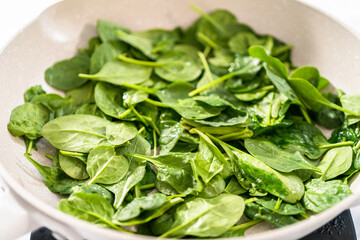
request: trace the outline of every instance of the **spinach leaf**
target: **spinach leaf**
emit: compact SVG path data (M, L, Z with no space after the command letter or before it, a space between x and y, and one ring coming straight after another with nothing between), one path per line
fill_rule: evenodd
M98 194L78 192L79 193L74 193L67 199L63 199L59 202L58 209L63 212L71 215L77 218L99 225L105 227L113 228L121 231L125 231L111 222L111 218L114 213L113 209L109 202L104 198Z
M348 113L355 116L360 117L360 114L350 110L351 109L346 109L340 106L329 101L321 95L321 94L311 83L306 80L302 79L290 79L289 82L297 94L308 108L309 108L317 112L321 110L322 106L327 106L334 109Z
M74 186L78 184L78 181L71 178L66 175L60 167L56 166L54 167L50 167L40 164L33 159L27 154L25 154L25 156L36 168L39 172L45 182L45 184L49 190L56 193L65 194L70 194L70 189Z
M344 108L356 113L360 114L360 108L358 104L360 101L360 95L342 95L340 99L341 103ZM352 125L360 121L360 117L355 115L351 114L345 112L345 116L348 122L348 125Z
M350 146L346 146L344 147L334 148L329 150L324 156L320 162L318 166L318 167L321 171L321 175L320 179L325 181L331 179L332 179L346 172L351 166L353 158L353 152L351 147ZM319 176L319 174L315 174L315 176Z
M320 75L318 69L314 67L308 66L303 66L305 67L300 67L295 69L289 76L290 79L295 79L300 78L309 81L313 86L318 87L319 83Z
M303 199L303 203L306 209L310 210L317 213L326 210L351 194L351 191L348 185L344 183L340 180L332 180L326 182L320 179L312 179L305 184L305 189L306 187L305 193Z
M97 30L99 37L100 38L102 42L113 41L117 41L118 39L117 35L116 34L116 30L120 30L125 32L130 33L130 30L127 29L112 22L102 20L98 20L97 23Z
M137 154L126 154L128 156L151 162L157 168L158 172L157 176L158 180L165 182L168 184L180 194L195 194L200 191L201 191L202 187L197 176L197 173L193 171L194 165L195 154L191 153L169 153L153 157L145 156Z
M88 73L89 71L90 60L88 56L84 55L79 55L70 59L61 61L56 63L45 71L45 79L48 84L53 87L62 90L68 90L73 89L79 87L88 81L85 79L79 78L78 74L83 73Z
M112 193L107 190L103 187L97 184L78 184L73 187L70 190L71 193L76 193L80 192L87 193L95 193L100 195L103 197L111 204L114 202L114 197Z
M163 65L155 68L155 73L160 77L165 80L172 82L179 81L192 81L198 78L202 71L202 66L198 60L192 56L193 52L196 52L196 49L190 46L186 46L186 48L182 47L180 48L176 46L172 52L169 52L159 57L157 61L158 64L163 64Z
M59 153L59 164L61 168L66 174L72 178L76 179L81 180L89 178L89 176L87 172L86 171L86 166L83 161L77 158L65 155Z
M139 65L115 60L116 61L111 61L106 63L102 66L101 70L95 74L87 74L82 71L79 75L79 79L88 79L100 81L110 83L116 85L121 85L129 83L132 84L138 84L143 82L149 78L151 74L152 69L149 67Z
M264 197L260 197L256 202L256 204L258 204L267 209L273 212L277 213L281 215L295 215L305 213L305 209L300 202L294 203L296 204L291 204L283 202L278 206L280 207L276 207L277 203L277 200L272 197L266 196Z
M159 56L156 56L158 55L153 53L153 42L149 39L134 35L121 30L117 30L116 32L116 36L122 41L137 49L147 57L151 59L155 59Z
M88 103L83 105L76 110L74 114L81 114L92 115L105 119L110 120L110 117L106 115L105 114L103 111L101 111L95 103Z
M24 94L24 101L26 102L30 102L35 96L46 93L42 88L42 86L40 85L36 85L32 87L31 87L27 90L26 91Z
M125 156L128 160L129 164L129 169L125 176L118 182L112 185L105 186L107 189L115 194L114 208L119 209L123 202L128 192L138 183L142 180L145 174L146 170L145 171L146 162L133 157ZM119 155L123 155L127 153L135 153L145 155L151 155L151 147L149 143L142 137L137 135L130 141L130 145L121 147L116 149L116 153Z
M231 38L230 37L228 44L232 52L235 53L242 55L247 55L248 53L248 48L253 45L264 45L266 41L266 38L261 37L257 37L254 33L250 32L240 32Z
M94 91L95 83L91 81L85 84L80 87L70 90L66 92L66 98L69 98L73 104L77 106L82 105L87 103L91 103L95 102L94 97Z
M160 121L159 125L160 133L159 140L160 150L160 154L165 154L171 151L174 147L178 141L180 139L183 132L183 128L181 124L178 122L169 120L167 121Z
M212 198L217 196L224 192L226 182L225 184L225 182L224 178L219 174L217 175L216 175L207 183L206 183L201 192L199 195L199 197L208 198Z
M118 146L134 138L137 132L136 127L129 123L117 123L108 121L99 117L88 115L82 115L70 115L57 118L49 122L43 126L41 133L52 145L59 149L76 152L88 153L94 148L101 145L114 146Z
M195 158L194 165L196 170L206 184L216 175L222 171L223 165L227 163L224 157L218 149L213 143L208 136L195 129L196 133L200 136L199 150Z
M278 213L273 212L255 203L247 203L246 206L244 213L248 218L253 219L261 219L266 221L276 227L282 227L295 223L299 222L300 221L292 216L282 215Z
M299 151L301 154L305 155L311 159L318 159L327 149L318 147L329 144L320 130L313 125L300 121L295 121L290 127L277 129L266 134L267 135L267 139L274 143L278 146L286 150L293 152Z
M113 219L115 219L120 222L127 221L134 218L138 217L143 211L146 211L153 210L160 207L165 203L167 199L166 195L159 193L155 193L148 196L140 197L141 198L136 198L128 204L117 211L113 217Z
M9 132L14 136L24 136L30 139L34 140L42 136L41 131L42 127L49 121L50 117L50 113L46 108L39 104L34 104L28 102L19 106L12 110L10 117L10 121L7 126Z
M90 68L89 72L90 74L94 74L100 71L103 66L108 62L116 60L118 55L122 53L127 49L126 45L119 42L104 42L96 48L90 59Z
M230 180L225 189L223 190L227 193L233 194L235 195L239 195L244 193L247 192L247 189L244 189L240 184L236 177L232 176Z
M118 118L121 119L123 114L127 111L126 110L122 105L123 97L122 90L110 84L106 83L98 82L95 88L94 96L95 98L96 105L106 114L112 117Z
M128 162L126 158L122 156L115 156L115 149L111 146L98 146L90 151L88 157L86 169L90 177L89 184L95 183L109 184L113 184L121 180L126 174L129 168Z
M186 236L186 235L202 237L215 237L220 235L227 231L231 227L239 220L243 213L245 206L243 199L239 196L227 194L222 194L214 198L206 199L199 197L189 201L185 202L182 206L178 207L174 216L174 222L170 230L169 230L159 237L174 237L178 238ZM217 221L221 218L221 222Z
M55 118L57 117L71 114L75 111L76 107L73 103L70 98L64 98L57 94L42 94L35 96L31 101L31 103L40 104L44 106L50 110L51 114L51 118Z
M283 172L291 172L295 170L304 169L316 171L320 172L320 169L314 166L310 163L298 152L290 153L277 147L275 144L265 140L255 139L245 139L245 146L249 153L259 160L263 162L274 169ZM276 156L276 158L273 157Z
M281 198L287 202L294 203L301 199L304 193L304 186L300 178L298 178L295 174L287 173L281 173L269 167L264 163L248 154L244 153L240 151L233 151L237 158L239 166L244 176L259 187L261 189L265 190L274 195Z
M182 198L178 197L171 199L167 201L159 207L151 210L145 211L142 213L137 217L127 221L119 221L116 219L112 220L117 224L118 224L122 226L128 226L142 224L146 223L152 220L161 216L170 209L180 203L184 201Z

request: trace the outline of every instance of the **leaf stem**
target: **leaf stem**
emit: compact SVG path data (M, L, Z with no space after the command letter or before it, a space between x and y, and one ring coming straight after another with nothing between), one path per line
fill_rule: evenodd
M188 94L190 97L194 96L203 91L213 86L230 78L236 75L236 72L230 72L215 80L214 81L207 84L206 84L200 88L196 89L192 91Z
M202 52L198 52L199 57L201 61L205 71L205 73L207 76L211 81L212 83L213 79L212 74L207 61L205 56Z
M219 48L219 46L209 38L207 36L200 32L198 32L197 35L198 38L203 41L208 45L206 46L210 46L210 47L215 49L218 48Z
M134 89L143 91L150 94L156 94L156 90L149 88L134 84L126 83L121 83L120 85L124 87Z
M153 188L155 187L155 184L153 183L149 184L139 186L139 189L142 190Z
M154 156L157 156L157 137L155 129L153 129L153 135L154 149Z
M147 116L142 115L143 118L148 121L148 122L151 126L156 132L159 136L160 134L160 132L158 128L154 122L151 120L153 119Z
M50 158L48 159L53 160L54 158L55 157L49 154L45 154L45 157Z
M145 126L142 127L138 130L137 135L139 135L145 130Z
M183 195L175 195L167 196L167 200L168 200L179 197L182 198L184 198L188 195L185 194L181 194Z
M278 210L279 209L282 202L282 199L280 198L278 198L275 207L274 205L274 210Z
M351 141L346 141L348 142L344 142L329 144L321 145L317 148L322 149L327 149L339 147L345 146L349 146L353 145L353 142Z
M331 107L335 109L343 112L348 113L355 116L360 117L360 114L344 108L336 104L329 102L329 107Z
M204 50L203 53L205 56L208 56L209 52L210 54L211 48L209 45L207 45Z
M259 223L265 221L261 219L255 219L251 221L248 221L248 222L238 225L234 226L229 229L229 231L236 231L242 229L246 229Z
M300 105L301 106L299 106L302 113L304 117L307 122L307 123L311 124L312 122L305 107Z
M246 128L246 129L242 130L244 131L230 133L216 137L220 140L225 141L236 140L241 139L247 137L251 137L253 134L254 133L250 130Z
M299 214L305 219L309 218L309 216L304 212Z
M158 101L153 100L149 98L148 98L144 101L146 102L159 107L164 107L168 108L169 107L168 105Z
M136 184L135 187L135 198L138 198L142 196L142 194L140 188L138 184Z
M218 30L224 34L226 33L226 31L217 21L207 14L195 6L196 5L190 4L190 7L202 17L210 23Z
M137 117L145 126L149 126L148 123L138 111L131 105L130 107L129 105L129 109L131 109L131 110Z
M244 203L245 205L256 201L259 199L255 197L254 198L250 198L245 200Z
M165 65L169 65L173 64L175 65L180 63L174 62L156 62L140 60L132 58L126 57L126 55L125 54L121 54L117 56L118 59L124 62L130 63L138 65L153 67L161 67Z
M360 146L360 140L358 140L358 141L355 147L354 146L354 151L355 151L359 150Z
M72 152L61 150L60 149L60 153L67 156L75 156L82 157L87 155L83 153Z
M33 139L29 139L29 140L26 151L27 154L31 155L31 151L33 147L34 141Z
M120 119L122 119L132 112L131 109L128 109L122 113L117 117Z

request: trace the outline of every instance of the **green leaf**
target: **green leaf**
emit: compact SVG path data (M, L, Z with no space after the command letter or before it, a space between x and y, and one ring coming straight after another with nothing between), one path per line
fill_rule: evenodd
M160 207L165 203L167 199L166 195L159 193L155 193L148 196L140 197L141 198L136 198L128 204L125 206L119 209L113 217L116 221L123 222L138 217L142 212L146 211L153 210Z
M306 80L302 79L290 79L289 82L291 86L292 86L296 93L301 99L304 103L307 106L311 109L316 112L321 110L322 106L328 106L328 107L336 109L343 112L351 114L358 117L360 116L360 114L344 108L340 106L329 101L321 95L321 94L311 83Z
M329 150L324 156L317 167L321 170L321 175L320 179L325 181L331 179L332 179L346 172L351 166L353 158L353 152L351 147L350 146L346 146L344 147L334 148ZM319 177L319 174L315 174L315 176Z
M66 174L72 178L76 179L81 180L89 178L89 176L87 172L86 171L86 166L83 161L77 158L65 155L59 153L59 164L61 168Z
M291 224L299 222L299 220L298 219L293 217L293 216L282 215L271 211L255 203L249 203L247 204L246 205L245 212L244 212L247 217L251 219L260 219L264 220L268 222L272 225L276 227L284 227Z
M318 88L320 76L318 69L314 67L310 66L304 66L302 67L296 68L289 76L290 79L294 79L299 78L304 79L308 81L313 85Z
M71 178L66 175L60 167L50 167L40 164L33 159L27 154L25 154L25 156L36 168L39 172L45 182L45 184L49 190L56 193L65 194L70 194L70 189L74 186L78 184L78 181Z
M46 93L42 88L42 86L40 85L36 85L32 87L31 87L27 90L26 91L24 94L24 101L26 102L30 102L35 96Z
M277 213L281 215L295 215L305 213L305 209L304 208L300 202L298 202L294 204L290 204L282 201L278 208L276 208L277 203L277 199L273 197L270 197L266 196L264 197L260 197L256 202L256 204L258 204L267 209L273 212Z
M325 182L319 179L313 179L309 181L305 184L306 190L303 199L303 203L306 209L310 210L317 213L321 212L331 207L342 200L348 196L352 193L348 185L344 183L340 180L333 180Z
M112 185L105 186L107 189L115 194L115 198L114 205L115 209L119 209L123 202L127 194L130 190L133 187L142 180L145 174L146 170L145 171L146 162L135 158L126 156L128 160L129 164L129 169L124 178L122 178L119 182ZM119 155L122 155L126 153L135 153L145 155L151 155L151 147L149 143L142 137L137 135L130 141L130 145L122 147L116 149L116 153Z
M167 201L161 206L152 210L145 211L139 215L139 216L128 221L121 222L116 220L115 218L114 222L122 226L129 226L147 223L154 219L164 215L168 210L180 203L184 201L182 198L176 197L178 198L173 198Z
M291 172L295 170L304 169L315 171L321 171L310 163L298 152L290 153L277 147L275 144L265 140L257 139L245 139L245 146L248 152L253 156L259 160L263 162L274 169L283 172Z
M245 207L243 199L239 196L227 194L223 194L214 198L206 199L202 198L198 198L185 202L182 206L178 207L174 217L175 220L170 230L160 236L161 237L173 237L180 238L186 236L186 235L202 237L216 237L224 233L238 221L242 215Z
M266 38L262 38L258 37L253 33L249 32L240 32L231 38L230 37L228 44L232 52L236 54L247 55L248 53L248 49L250 46L257 45L264 45L266 41Z
M153 53L153 42L149 39L134 35L134 34L127 33L123 31L119 30L116 31L116 36L122 41L137 49L138 50L146 56L151 59L155 59L158 57L157 55Z
M359 105L360 101L360 95L342 95L340 98L341 103L344 108L356 113L360 114L360 109ZM346 113L345 111L345 116L347 120L349 126L359 122L360 121L360 117L359 116L355 116L352 114Z
M169 52L163 55L158 58L157 63L162 63L165 65L155 68L155 72L157 75L165 80L172 82L179 81L192 81L198 78L202 72L202 66L197 57L195 58L191 55L198 50L190 46L182 46L178 47L176 46L172 52Z
M168 120L166 121L160 121L159 126L160 134L159 138L160 154L165 154L171 151L179 140L180 139L183 132L183 128L181 124L180 123L175 121Z
M111 204L114 202L114 197L112 193L101 186L97 184L78 184L71 188L70 192L73 193L83 192L84 193L95 193L100 195L103 197Z
M86 78L87 79L95 80L110 83L116 85L120 85L129 83L130 84L138 84L143 82L149 78L153 68L125 62L117 61L116 59L115 61L111 61L104 64L100 71L92 75L88 74L84 74L84 71L79 75L80 79Z
M52 93L48 94L41 94L34 97L31 101L31 103L40 104L44 106L50 110L52 117L50 118L55 118L61 116L72 114L75 111L76 107L73 103L70 98L64 98L57 94L53 94Z
M79 55L70 59L61 61L56 63L45 71L45 79L48 84L53 87L62 90L68 90L73 89L79 87L88 81L77 76L81 73L88 73L89 71L90 60L88 56L84 55Z
M7 126L9 132L14 136L25 136L30 139L36 139L42 136L41 130L45 123L49 121L50 117L50 113L46 108L39 104L34 104L28 102L24 104L17 107L12 110L10 117L10 121Z
M104 198L98 194L78 192L73 194L67 199L63 199L59 202L58 209L63 212L71 215L77 218L99 225L104 227L108 227L123 231L125 231L115 225L111 222L111 218L114 213L113 209L109 202Z
M199 197L208 198L212 198L217 196L224 192L226 182L225 184L225 182L224 178L219 174L217 175L215 175L203 188L203 189L199 195Z
M294 174L288 173L281 173L271 168L259 160L255 158L248 154L244 153L240 151L233 151L237 158L239 166L241 170L245 177L255 184L261 189L265 190L274 195L281 198L290 203L294 203L300 200L304 193L304 186L301 179Z
M216 175L222 171L223 165L227 163L224 156L222 154L218 149L212 142L209 137L199 131L195 130L197 134L198 134L200 138L199 149L194 161L196 170L206 184Z
M313 125L301 121L297 121L290 126L286 128L280 128L273 131L267 134L267 139L274 143L278 146L286 150L293 152L299 151L303 155L305 155L311 159L318 159L327 149L318 147L329 144L320 130Z
M196 194L199 190L200 192L202 187L198 179L196 172L193 172L193 162L196 154L190 153L168 153L154 157L145 156L137 154L128 154L128 156L151 162L157 168L158 172L157 176L158 180L165 182L168 184L180 194Z
M90 151L88 158L86 169L90 177L89 184L96 183L109 184L113 184L121 180L126 174L128 172L129 166L128 162L126 158L122 156L115 156L115 149L111 146L98 146Z
M239 182L235 176L232 176L224 191L227 193L233 194L235 195L239 195L244 193L247 192L247 189L245 189L241 186Z
M71 102L75 105L80 105L88 103L92 103L95 101L94 98L94 91L95 83L93 82L88 82L82 86L68 91L66 93L66 97L71 99Z
M98 82L96 85L94 94L96 105L106 114L112 117L117 118L121 118L121 115L127 110L122 106L123 98L122 89L119 88L107 83ZM129 115L133 116L133 113Z
M130 33L130 30L114 23L102 20L98 20L97 23L97 30L99 37L100 38L102 42L113 41L117 41L118 39L117 35L116 34L116 30L119 30Z
M129 123L124 122L122 123L117 123L108 121L99 117L88 115L82 115L70 115L57 118L49 122L43 126L41 133L52 145L59 149L76 152L87 153L97 146L105 145L110 146L117 146L121 145L135 137L137 130L135 126Z
M126 45L119 42L104 42L96 48L90 59L90 74L94 74L101 70L102 67L108 62L116 60L118 55L122 53L127 49Z

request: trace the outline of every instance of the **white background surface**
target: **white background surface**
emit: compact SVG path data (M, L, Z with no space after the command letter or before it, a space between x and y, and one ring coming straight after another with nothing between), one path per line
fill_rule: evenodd
M34 19L44 10L49 6L59 1L60 0L0 0L0 50L24 27ZM345 23L360 34L360 0L301 0L325 12L339 20ZM351 209L355 225L357 229L357 236L360 240L360 206L355 208ZM22 239L29 239L29 235Z

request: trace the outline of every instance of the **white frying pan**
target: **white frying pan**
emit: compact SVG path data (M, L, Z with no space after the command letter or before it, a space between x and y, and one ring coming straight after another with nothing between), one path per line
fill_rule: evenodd
M360 93L360 39L345 27L322 13L296 1L281 0L152 0L66 0L49 8L13 39L0 55L0 124L0 174L12 194L24 208L26 212L18 208L8 209L8 214L0 215L0 238L5 239L15 232L22 232L40 225L45 225L71 239L151 239L147 237L125 235L120 232L99 227L64 214L56 209L60 197L48 191L36 169L23 156L25 149L23 141L10 135L6 127L11 111L14 107L23 103L23 92L29 87L36 84L46 85L43 76L45 69L57 61L74 55L78 47L86 46L87 39L96 34L95 28L96 20L102 19L116 22L133 30L143 30L156 27L163 28L171 28L178 25L187 26L199 16L188 7L191 2L207 12L217 8L227 8L236 15L240 21L250 25L259 33L269 33L294 46L293 57L295 65L313 65L319 68L322 75L329 79L336 86L348 93ZM301 222L287 227L272 230L266 223L248 230L246 239L295 239L303 236L316 229L346 209L360 202L360 177L351 184L353 195L324 212ZM45 141L40 141L38 145L40 152L34 152L33 157L43 164L49 163L43 154L53 151ZM0 199L10 198L9 193L0 189ZM11 224L16 214L23 216L17 224ZM4 203L0 201L0 208L6 209Z

